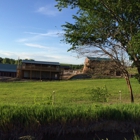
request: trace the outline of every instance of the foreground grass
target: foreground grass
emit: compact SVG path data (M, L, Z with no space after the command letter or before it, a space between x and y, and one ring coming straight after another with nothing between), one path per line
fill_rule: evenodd
M75 106L56 107L54 106L24 106L10 105L12 106L2 105L0 107L0 134L7 134L12 133L12 135L16 135L16 133L22 133L22 135L25 135L27 131L29 135L31 132L35 133L48 133L53 134L51 133L58 134L62 130L64 134L68 132L71 133L75 133L79 131L84 130L81 132L87 133L94 130L95 131L100 131L106 129L106 126L108 131L108 127L111 123L110 131L119 131L123 133L127 131L127 129L132 133L135 128L134 128L129 124L129 125L126 123L138 124L140 123L140 109L139 104L126 104L128 105L120 104L122 105L100 106L96 105L88 106L81 106L83 105ZM117 122L117 126L113 127L112 122L113 121ZM98 121L100 123L95 127L97 128L93 127L95 126ZM124 131L122 127L126 127L126 130ZM109 123L110 122L104 123L104 121L105 121L112 121ZM125 122L125 125L121 125L122 122Z
M102 120L108 120L137 122L138 124L140 121L140 109L139 104L126 104L128 105L121 104L121 105L101 106L96 105L86 106L81 105L77 106L67 106L63 107L47 106L41 106L43 105L38 106L34 105L35 106L27 106L29 105L24 106L12 105L11 106L7 105L0 105L0 118L1 118L0 122L0 126L1 130L4 129L9 129L6 127L15 125L26 126L33 124L33 125L37 123L41 125L45 125L58 123L63 124L71 122L87 122L94 122Z

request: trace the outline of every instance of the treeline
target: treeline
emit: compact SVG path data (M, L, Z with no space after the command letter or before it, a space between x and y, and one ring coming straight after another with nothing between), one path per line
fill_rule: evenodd
M22 59L19 59L15 60L17 59L8 58L4 58L0 57L0 63L5 64L17 64L15 65L21 64L22 60ZM34 60L32 59L23 59L25 60Z
M83 67L83 65L70 65L71 69L75 70L76 69L82 69Z
M59 64L66 69L70 69L74 70L79 69L83 69L83 64L80 65L76 64L61 64L63 63Z
M23 60L30 60L34 61L34 59L18 59L16 60L17 59L8 58L4 58L0 57L0 63L5 64L11 64L20 65L22 61ZM83 67L83 65L79 65L77 64L78 65L70 64L61 64L63 63L59 64L63 67L67 68L68 69L74 69L72 70L78 69L82 69Z

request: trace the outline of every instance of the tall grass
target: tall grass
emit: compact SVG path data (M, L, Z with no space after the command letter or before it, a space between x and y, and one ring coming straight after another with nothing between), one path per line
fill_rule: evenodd
M129 121L140 122L140 109L139 104L130 104L126 105L124 104L120 104L122 105L102 106L95 105L87 106L80 105L76 106L48 106L42 106L44 105L36 106L37 105L32 106L24 105L26 106L12 105L0 105L0 119L1 117L0 123L0 127L2 127L4 123L5 124L15 124L24 126L34 122L39 122L37 123L41 124L60 123L66 123L70 122L74 120L77 122L81 122L84 120L88 122L91 121L109 120L124 121Z
M58 135L62 133L63 134L80 132L87 133L91 131L101 131L102 129L106 129L107 125L109 125L107 121L111 121L111 127L112 125L112 121L117 121L118 125L122 123L123 122L127 122L133 124L139 124L140 122L140 111L139 104L126 104L128 105L120 104L122 105L103 106L95 105L91 105L65 106L55 106L47 105L49 106L39 105L33 105L31 106L27 105L23 106L15 105L0 105L0 139L4 139L2 134L5 134L6 136L10 134L10 136L8 136L8 139L13 136L14 138L17 137L29 134L38 137L38 140L42 140L38 136L38 134L44 135L45 134L56 134ZM123 126L118 127L120 128L116 127L110 128L110 131L122 131L119 129ZM133 133L133 127L129 127L129 131ZM136 134L135 138L139 138ZM98 123L97 125L95 124Z

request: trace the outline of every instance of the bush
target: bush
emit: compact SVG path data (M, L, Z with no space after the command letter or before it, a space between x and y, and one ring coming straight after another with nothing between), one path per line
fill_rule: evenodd
M101 102L108 102L108 97L109 99L110 94L109 94L106 86L104 86L100 88L100 87L93 88L91 93L92 99L91 97L92 101Z

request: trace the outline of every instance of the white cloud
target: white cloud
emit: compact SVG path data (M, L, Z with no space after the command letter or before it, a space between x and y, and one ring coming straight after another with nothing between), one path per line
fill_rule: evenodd
M23 33L28 34L29 37L20 38L16 40L16 42L25 43L23 42L35 41L45 39L46 41L46 37L52 37L50 38L56 37L54 38L61 37L62 36L64 32L60 30L51 30L45 33L41 33L31 32L25 32Z
M22 39L17 39L16 42L24 42L28 41L28 38L20 38Z
M12 53L8 52L2 52L1 50L0 54L1 54L6 57L10 57Z
M54 55L55 56L59 54L61 54L62 55L67 53L68 52L64 49L60 49L59 47L57 48L54 46L50 45L49 47L47 46L42 45L38 44L30 43L26 43L23 45L33 48L44 49L45 50L44 54L45 52L48 53L48 51L50 55ZM42 52L41 51L41 53L42 53Z
M49 60L53 60L54 59L55 61L56 57L54 57L50 55L49 55L45 52L31 52L33 53L29 52L14 52L0 51L0 56L4 58L6 57L16 59L20 58L21 59L27 59L25 58L30 59L32 59L46 61L49 59Z
M64 34L64 32L60 30L51 30L46 33L42 33L28 32L24 32L31 35L35 35L45 37L43 36L48 37L58 37L63 34Z
M60 13L57 9L55 9L54 5L47 5L45 6L39 7L36 12L37 12L44 15L51 16L55 16Z
M12 58L17 60L18 58L21 59L33 59L37 61L44 61L57 62L62 63L77 64L83 64L84 62L84 58L79 59L69 55L69 53L65 55L63 55L60 53L61 54L56 54L52 52L53 53L43 52L45 51L41 52L14 52L0 51L0 55L2 58L9 57L7 58Z
M50 48L42 45L29 43L25 43L25 45L30 47L43 49L47 49Z

